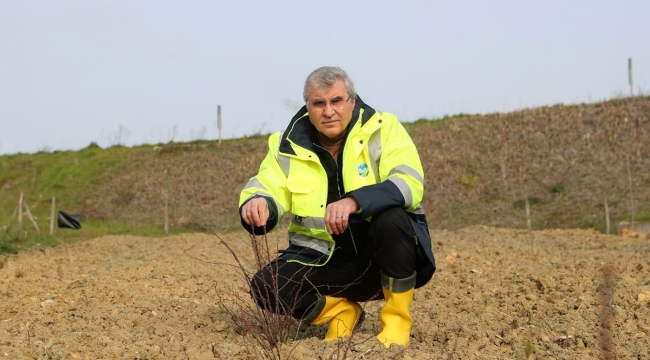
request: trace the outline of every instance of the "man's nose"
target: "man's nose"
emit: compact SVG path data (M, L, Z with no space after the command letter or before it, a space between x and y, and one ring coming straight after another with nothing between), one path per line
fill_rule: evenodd
M328 117L332 117L333 116L335 112L333 107L330 102L326 102L324 110L324 115Z

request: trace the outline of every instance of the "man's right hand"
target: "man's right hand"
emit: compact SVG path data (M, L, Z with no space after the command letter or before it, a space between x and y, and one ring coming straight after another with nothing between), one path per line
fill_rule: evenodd
M241 214L243 221L249 225L257 227L265 226L269 217L269 213L268 204L266 199L261 197L257 197L259 198L254 198L243 205L242 209Z

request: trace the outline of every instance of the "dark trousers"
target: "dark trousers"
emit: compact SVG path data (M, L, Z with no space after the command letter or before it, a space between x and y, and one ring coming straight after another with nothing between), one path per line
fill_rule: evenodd
M327 264L320 266L308 266L280 259L276 259L257 272L251 281L251 293L259 306L272 312L290 315L298 319L304 318L305 313L318 301L318 294L346 298L359 302L384 298L380 278L380 271L390 277L399 279L409 277L415 272L417 251L416 236L406 212L400 208L390 208L372 217L365 248L356 256L338 256L336 250Z

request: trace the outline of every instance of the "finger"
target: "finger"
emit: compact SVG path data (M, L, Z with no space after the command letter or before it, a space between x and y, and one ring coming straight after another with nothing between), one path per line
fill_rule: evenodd
M347 216L343 216L341 220L340 227L340 233L342 233L346 230L348 225L348 221Z
M327 230L329 234L333 234L333 220L332 222L333 217L331 209L332 208L328 205L326 209L326 212L324 218L325 225Z
M251 221L249 213L250 212L248 204L246 204L242 209L242 219L246 224L251 225Z
M331 225L333 234L339 234L340 232L339 226L340 224L340 215L335 215L333 214L330 220Z
M330 213L330 214L325 221L325 227L327 227L327 232L331 234L336 234L336 223L334 220L334 214Z
M269 218L269 210L267 206L263 206L261 210L261 224L258 226L265 226Z
M343 233L345 229L344 222L344 217L341 215L340 215L336 217L336 224L337 234L339 234Z
M326 217L325 222L326 228L329 234L334 234L334 229L335 225L331 219L327 218Z
M255 226L259 226L260 220L259 208L256 206L252 206L251 213L250 212L252 223Z

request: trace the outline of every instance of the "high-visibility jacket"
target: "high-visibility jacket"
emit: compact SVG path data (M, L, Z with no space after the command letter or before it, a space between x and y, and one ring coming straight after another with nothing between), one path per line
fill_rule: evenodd
M418 236L417 241L431 263L435 265L423 209L420 205L424 190L424 175L420 159L414 143L394 114L377 112L358 97L343 149L342 162L342 174L345 196L353 196L360 205L360 211L350 216L350 221L362 221L392 206L399 206L405 209ZM294 215L289 225L289 240L291 244L309 248L330 256L335 247L332 237L327 231L324 219L327 203L328 184L326 172L313 148L310 133L313 129L305 106L293 118L286 130L271 135L268 141L269 150L259 169L258 174L249 180L240 194L239 207L252 198L261 196L267 199L272 216L266 226L266 231L271 231L278 223L284 214L290 211Z

